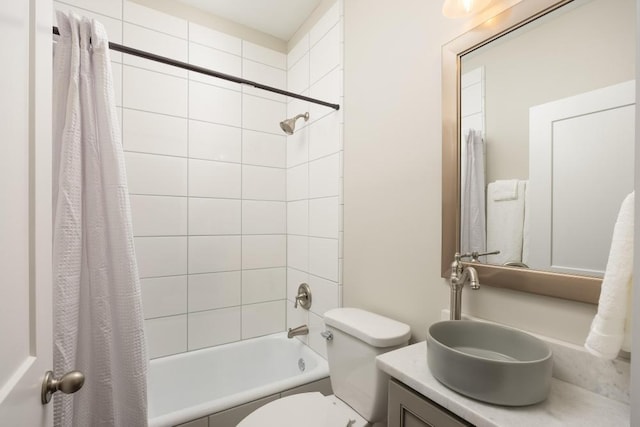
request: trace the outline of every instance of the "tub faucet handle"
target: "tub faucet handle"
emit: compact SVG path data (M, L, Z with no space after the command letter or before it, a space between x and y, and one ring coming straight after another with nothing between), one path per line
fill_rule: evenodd
M298 307L298 304L303 308L308 310L311 306L312 299L311 292L309 285L305 283L301 283L298 288L298 293L295 297L294 305L294 309Z

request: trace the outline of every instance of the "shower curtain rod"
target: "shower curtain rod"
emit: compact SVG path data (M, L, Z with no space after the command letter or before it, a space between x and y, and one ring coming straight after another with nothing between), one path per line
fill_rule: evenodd
M130 47L111 42L109 42L109 48L116 51L162 63L180 68L214 77L233 82L250 86L267 91L310 102L332 108L336 110L340 110L340 105L331 103L301 95L252 81L190 64ZM53 34L59 35L58 27L53 26Z

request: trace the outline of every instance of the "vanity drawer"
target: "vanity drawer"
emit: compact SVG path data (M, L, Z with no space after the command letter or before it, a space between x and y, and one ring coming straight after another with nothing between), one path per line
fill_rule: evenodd
M473 425L465 421L449 411L397 381L392 378L389 382L388 415L388 427L468 427Z

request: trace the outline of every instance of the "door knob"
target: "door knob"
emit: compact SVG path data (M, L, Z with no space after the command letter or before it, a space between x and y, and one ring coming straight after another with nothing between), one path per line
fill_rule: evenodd
M67 373L58 379L54 378L52 371L46 371L41 390L41 398L42 404L46 404L50 402L52 394L58 391L60 391L66 394L71 394L76 392L84 385L85 377L83 373L79 371L72 371Z

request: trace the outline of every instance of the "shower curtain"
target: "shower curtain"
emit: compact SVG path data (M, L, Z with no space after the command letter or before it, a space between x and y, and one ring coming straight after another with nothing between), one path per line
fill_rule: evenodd
M144 340L141 295L134 249L130 209L120 132L114 100L108 45L105 29L97 21L57 12L60 35L54 50L53 77L53 211L54 349L54 370L56 377L75 369L82 371L86 378L84 387L73 395L54 394L54 426L147 426L146 374L147 370L146 344Z
M484 252L486 247L486 229L485 186L484 144L481 131L470 129L462 142L461 169L461 233L460 240L461 253L474 252L472 251Z

